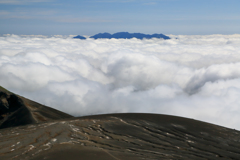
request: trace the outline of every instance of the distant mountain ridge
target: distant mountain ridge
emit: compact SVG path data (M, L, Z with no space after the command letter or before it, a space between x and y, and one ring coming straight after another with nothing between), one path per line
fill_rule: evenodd
M81 39L87 39L84 37L79 35L72 38Z
M99 33L95 35L90 37L90 38L99 39L109 39L113 38L118 39L129 39L133 38L142 39L146 38L145 39L157 38L166 39L164 40L169 39L171 38L163 34L152 34L152 35L140 33L135 33L123 32L119 32L112 34L106 32L104 33ZM85 39L87 38L84 37L79 35L75 37L72 38Z

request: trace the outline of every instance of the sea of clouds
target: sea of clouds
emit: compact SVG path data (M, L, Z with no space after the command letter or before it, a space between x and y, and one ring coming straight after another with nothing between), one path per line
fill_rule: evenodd
M138 112L168 114L192 118L217 124L233 128L240 129L240 35L203 35L201 36L169 35L172 39L168 40L158 39L143 40L133 39L129 40L121 39L100 39L96 40L92 39L82 40L69 37L54 36L50 37L38 36L28 36L6 35L0 37L0 85L11 91L40 103L60 110L75 116L109 113Z

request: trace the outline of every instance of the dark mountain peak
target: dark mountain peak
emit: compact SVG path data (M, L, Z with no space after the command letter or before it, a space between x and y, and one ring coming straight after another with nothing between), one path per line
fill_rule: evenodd
M72 38L81 39L87 39L84 37L79 35Z
M152 37L157 38L170 39L171 39L171 38L163 34L155 34L151 35Z
M106 33L99 33L95 35L90 37L91 38L97 39L102 38L104 38L111 39L112 35L110 33L104 32Z
M59 111L40 104L10 92L5 89L1 87L0 88L0 129L2 128L6 128L16 126L24 125L28 124L32 124L49 121L50 120L54 120L66 118L70 118L73 117L69 115Z
M118 33L114 33L112 36L112 38L116 38L117 39L121 38L125 39L129 39L134 37L133 34L131 34L127 32L116 32Z

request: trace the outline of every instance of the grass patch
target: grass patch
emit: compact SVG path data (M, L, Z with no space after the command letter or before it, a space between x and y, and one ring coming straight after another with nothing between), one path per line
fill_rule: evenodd
M1 86L0 87L0 91L4 92L11 93L11 92Z

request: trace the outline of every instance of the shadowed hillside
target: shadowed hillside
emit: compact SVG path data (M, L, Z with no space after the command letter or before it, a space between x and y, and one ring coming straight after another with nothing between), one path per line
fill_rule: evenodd
M235 130L195 120L180 117L156 114L115 114L97 115L75 118L61 112L39 104L16 95L1 88L1 121L2 123L0 131L0 160L16 159L43 160L41 159L56 160L77 160L81 159L88 160L137 160L141 159L154 160L158 159L175 160L216 160L220 159L233 160L240 160L240 132Z
M51 120L62 119L67 118L71 118L72 116L46 106L40 104L17 95L8 91L2 87L0 87L0 128L4 128L18 126L22 125L38 123L45 122Z

